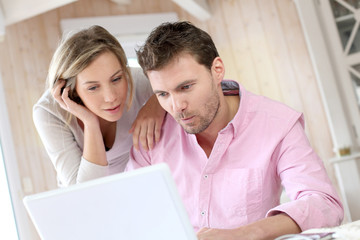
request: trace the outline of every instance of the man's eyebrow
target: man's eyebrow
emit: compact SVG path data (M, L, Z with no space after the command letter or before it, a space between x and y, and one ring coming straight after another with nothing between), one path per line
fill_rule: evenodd
M192 79L184 81L183 82L177 85L175 89L178 89L184 86L185 85L191 84L191 83L195 82L195 79Z
M175 87L175 90L177 90L181 88L185 85L187 85L195 82L195 79L190 79L192 80L187 80L182 82ZM163 93L167 91L157 90L152 91L155 93L153 94Z
M166 91L158 90L154 90L153 93L156 94L160 93L164 93Z

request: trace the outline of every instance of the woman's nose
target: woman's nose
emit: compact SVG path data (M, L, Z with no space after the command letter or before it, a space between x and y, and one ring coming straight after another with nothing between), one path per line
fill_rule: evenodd
M115 89L114 89L110 87L111 88L107 88L104 92L104 98L105 102L113 102L116 98L116 96L117 98L116 93Z

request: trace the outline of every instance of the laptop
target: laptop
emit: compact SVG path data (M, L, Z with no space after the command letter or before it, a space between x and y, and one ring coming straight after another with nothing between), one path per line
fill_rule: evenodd
M109 240L186 240L197 240L196 236L180 197L168 166L163 163L101 178L64 188L27 196L22 200L41 238L45 240L100 240L104 239Z

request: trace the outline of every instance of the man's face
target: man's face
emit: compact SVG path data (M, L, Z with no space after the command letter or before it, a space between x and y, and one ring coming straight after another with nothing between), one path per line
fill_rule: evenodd
M200 65L190 54L182 54L163 68L159 70L154 70L147 73L153 89L161 105L184 129L187 133L195 134L204 132L213 121L217 114L219 107L219 94L217 88L217 84L211 72L204 65Z

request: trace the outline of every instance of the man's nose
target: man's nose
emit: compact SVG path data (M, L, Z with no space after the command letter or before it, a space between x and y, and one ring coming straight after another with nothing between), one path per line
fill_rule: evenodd
M182 98L179 96L173 96L172 99L173 111L176 113L180 113L184 111L186 107L186 103L183 98Z

